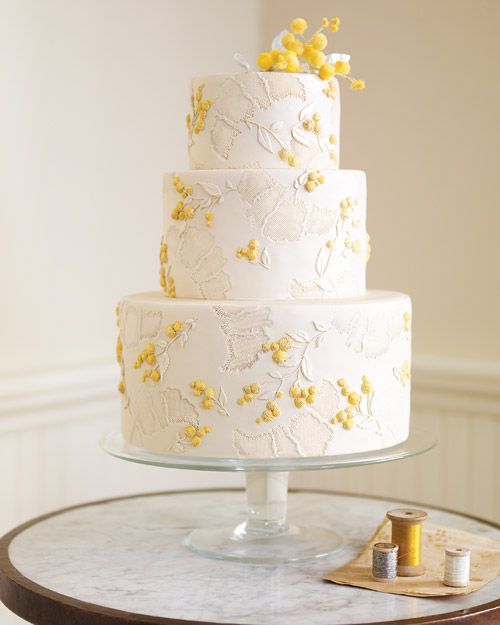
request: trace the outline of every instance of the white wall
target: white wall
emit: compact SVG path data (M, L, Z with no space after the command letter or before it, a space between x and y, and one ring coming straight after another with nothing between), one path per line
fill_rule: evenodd
M213 71L226 71L236 67L231 55L237 50L250 57L254 53L258 14L254 1L192 0L188 3L160 0L3 0L0 45L2 76L0 107L0 187L1 191L0 256L1 309L0 316L1 373L110 360L115 339L114 306L124 293L158 288L157 257L160 234L162 175L167 169L187 167L185 116L188 109L188 84L194 74Z

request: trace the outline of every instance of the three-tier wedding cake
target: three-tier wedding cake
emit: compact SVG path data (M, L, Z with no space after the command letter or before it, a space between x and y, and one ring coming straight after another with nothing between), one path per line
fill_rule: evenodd
M293 20L291 32L281 36L284 47L259 55L258 64L263 70L195 77L191 84L191 109L187 117L190 170L167 173L164 179L164 225L160 246L160 281L163 291L124 296L117 309L119 332L116 354L121 367L122 431L127 443L161 453L219 457L295 457L346 454L388 447L405 440L409 434L411 313L410 297L397 293L365 290L365 269L371 247L366 230L366 185L364 172L338 169L340 105L337 76L349 79L355 88L364 85L348 77L350 66L345 56L324 57L320 30L307 42L300 38L303 20Z

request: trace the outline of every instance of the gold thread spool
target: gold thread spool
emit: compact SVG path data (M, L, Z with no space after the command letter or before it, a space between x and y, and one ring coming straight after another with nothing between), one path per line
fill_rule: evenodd
M426 571L421 561L422 523L428 517L425 511L414 509L395 509L387 512L387 517L391 520L392 526L392 531L391 542L399 546L397 572L398 576L407 577L420 576Z

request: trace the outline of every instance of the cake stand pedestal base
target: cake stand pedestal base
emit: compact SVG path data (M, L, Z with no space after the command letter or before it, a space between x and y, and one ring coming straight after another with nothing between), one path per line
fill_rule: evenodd
M287 523L288 472L265 472L250 472L246 474L246 487L248 507L248 518L236 527L212 527L193 530L186 538L186 544L195 551L205 556L221 559L238 560L253 563L271 564L289 562L298 562L326 557L339 550L342 545L342 539L336 532L318 527L302 527Z
M290 524L287 520L288 477L290 471L344 468L393 461L424 453L435 445L435 437L428 432L414 428L407 440L394 446L363 452L334 456L267 458L229 458L190 456L175 454L164 454L135 447L126 442L120 432L110 432L101 441L102 448L110 454L121 459L138 463L169 468L245 472L248 509L246 519L238 525L220 526L209 525L194 530L183 540L192 550L207 557L266 565L313 560L329 556L342 548L342 537L331 529L317 526L322 524L322 515L318 514L304 527Z

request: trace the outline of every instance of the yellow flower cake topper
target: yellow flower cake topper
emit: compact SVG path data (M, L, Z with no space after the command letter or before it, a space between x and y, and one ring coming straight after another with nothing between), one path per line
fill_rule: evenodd
M353 90L361 90L365 88L365 81L350 76L350 59L349 55L331 53L327 55L324 51L328 44L328 39L323 30L328 29L333 32L338 32L340 21L338 17L331 19L324 17L321 26L308 39L304 34L308 27L306 20L302 18L295 18L290 25L290 30L281 32L273 42L273 49L260 53L257 59L257 66L264 71L299 72L316 73L322 80L329 81L335 76L339 76L349 81Z

